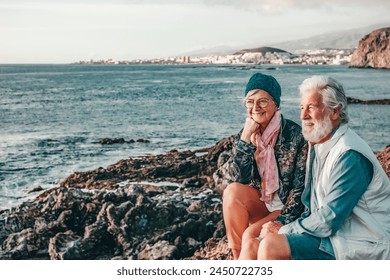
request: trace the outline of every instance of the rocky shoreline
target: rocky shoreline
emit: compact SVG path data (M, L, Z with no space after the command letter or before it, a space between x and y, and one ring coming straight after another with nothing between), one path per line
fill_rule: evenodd
M229 157L233 137L229 136L210 148L196 151L178 151L174 150L162 155L125 159L107 167L87 172L74 173L64 180L59 187L45 191L31 201L9 210L0 211L0 259L131 259L149 260L154 259L232 259L227 246L222 214L221 194L226 185L222 166ZM390 178L390 145L383 151L376 154Z
M218 158L222 152L231 148L231 137L221 141L211 148L197 151L171 151L163 155L151 156L122 160L110 166L87 172L74 173L64 180L59 187L45 191L37 196L33 201L24 203L16 208L0 211L0 259L180 259L191 258L197 250L202 249L205 242L211 238L222 238L224 234L222 215L221 190L214 183L213 174L217 169Z

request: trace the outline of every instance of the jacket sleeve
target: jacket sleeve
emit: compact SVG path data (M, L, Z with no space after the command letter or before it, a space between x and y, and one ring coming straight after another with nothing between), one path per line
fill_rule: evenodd
M335 163L331 172L332 176L329 180L330 189L324 198L322 206L314 210L306 217L302 217L291 223L282 227L278 232L282 234L291 233L305 233L322 238L331 236L340 228L346 219L350 216L353 209L369 186L373 176L373 165L369 160L359 153L351 150L349 150L342 155Z
M244 184L249 184L254 176L254 156L255 146L240 139L241 132L234 139L232 151L232 158L227 169L227 175L232 181L237 182Z
M293 175L292 188L288 195L287 200L282 210L281 214L277 217L276 221L284 225L290 223L300 217L304 209L304 206L301 200L301 196L304 188L305 178L306 162L308 145L301 134L299 144L297 147L297 151Z

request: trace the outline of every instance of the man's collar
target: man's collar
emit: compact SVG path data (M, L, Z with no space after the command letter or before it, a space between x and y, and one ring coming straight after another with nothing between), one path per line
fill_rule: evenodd
M339 139L344 135L348 128L348 124L341 124L335 128L332 132L330 139L320 144L316 144L314 145L310 144L311 148L314 148L316 153L321 159L326 158L333 146L335 146Z

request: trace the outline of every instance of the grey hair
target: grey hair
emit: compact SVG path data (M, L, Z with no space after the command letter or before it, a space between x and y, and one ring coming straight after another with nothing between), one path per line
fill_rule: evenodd
M317 91L323 98L323 102L326 107L331 111L338 109L340 110L340 119L341 123L349 123L349 118L347 108L347 98L344 90L342 85L337 81L333 78L326 76L315 76L305 79L299 87L300 92L301 96L309 92Z
M258 91L259 91L259 89L256 89L249 91L243 99L242 102L244 106L248 98L254 94Z

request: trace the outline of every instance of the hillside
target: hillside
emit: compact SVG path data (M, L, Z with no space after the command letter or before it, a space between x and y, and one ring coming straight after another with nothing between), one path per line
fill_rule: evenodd
M374 30L385 26L389 24L377 24L359 28L352 29L346 30L342 30L331 32L326 33L297 40L288 41L271 44L275 47L285 49L291 52L298 50L307 49L321 49L325 48L340 49L351 49L356 48L360 39L367 34L373 30Z
M234 53L234 55L237 55L247 53L262 53L262 55L264 55L268 52L273 53L275 52L280 53L289 53L286 51L281 49L270 47L260 47L256 48L248 49L243 49Z
M271 45L276 48L288 51L293 53L298 50L309 49L321 49L325 48L338 49L355 49L360 39L373 30L386 26L390 26L390 22L388 23L372 25L359 28L329 32L315 36L305 37L301 39L285 41L283 40L275 42L266 42L258 40L256 42L240 46L231 46L227 45L201 49L185 52L179 55L199 56L216 55L224 55L231 54L240 50L253 48L257 46Z
M375 30L371 32L365 36L360 40L357 48L353 54L350 63L350 67L367 68L375 68L390 69L390 27Z

